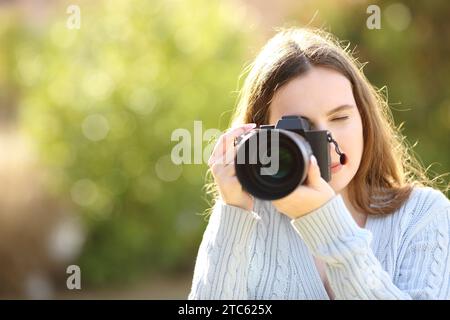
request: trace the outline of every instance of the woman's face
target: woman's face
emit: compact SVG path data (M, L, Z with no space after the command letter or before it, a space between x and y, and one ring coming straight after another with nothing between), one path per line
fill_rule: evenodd
M332 169L332 178L329 183L336 193L342 192L352 179L358 170L363 150L363 135L361 118L353 94L350 81L344 76L335 70L323 67L314 67L306 73L290 81L277 90L269 107L270 113L270 124L275 124L283 115L296 115L305 117L311 122L313 130L327 130L331 132L333 137L337 142L341 151L347 155L347 164ZM332 166L339 163L339 156L335 151L334 146L329 143Z

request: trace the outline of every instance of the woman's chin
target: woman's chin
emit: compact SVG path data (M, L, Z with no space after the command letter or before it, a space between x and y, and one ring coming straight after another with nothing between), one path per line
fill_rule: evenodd
M331 180L328 182L329 184L335 192L337 194L341 192L348 184L347 180L342 178L342 177L333 176Z

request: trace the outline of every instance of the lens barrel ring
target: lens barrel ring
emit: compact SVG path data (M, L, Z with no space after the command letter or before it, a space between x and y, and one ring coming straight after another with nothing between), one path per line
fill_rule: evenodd
M293 158L295 167L289 168L289 171L285 178L282 174L279 180L274 175L270 176L258 174L261 164L239 164L237 160L239 152L247 152L244 148L249 147L249 140L253 138L257 140L258 152L260 152L259 147L259 141L260 137L255 137L261 130L256 131L243 139L238 143L238 147L235 164L236 168L236 174L244 189L250 193L261 199L269 200L273 200L281 198L292 192L298 185L306 180L309 164L309 158L312 153L310 145L307 141L301 134L291 131L283 129L263 129L272 134L278 131L279 137L279 145L280 151L288 152ZM267 142L271 139L266 139Z

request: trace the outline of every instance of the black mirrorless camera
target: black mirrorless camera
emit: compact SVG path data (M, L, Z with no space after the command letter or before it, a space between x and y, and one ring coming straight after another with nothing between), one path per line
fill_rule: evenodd
M236 175L245 191L258 198L266 200L273 200L282 198L288 195L300 184L305 183L310 162L310 156L313 154L317 160L321 176L327 183L331 178L330 170L331 162L329 142L334 143L338 152L345 163L345 155L339 151L337 144L332 138L330 132L326 130L311 130L311 125L307 118L296 116L283 116L275 125L262 125L238 137L235 141L236 150L235 163Z

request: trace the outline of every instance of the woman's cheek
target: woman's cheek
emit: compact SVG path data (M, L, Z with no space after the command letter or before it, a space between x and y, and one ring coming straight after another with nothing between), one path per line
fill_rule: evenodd
M360 119L355 119L350 126L348 126L343 140L345 144L343 147L344 152L347 153L350 166L351 166L353 171L356 173L360 163L363 149L363 140L362 125Z
M354 131L354 125L350 125L334 130L333 134L334 138L338 143L339 147L342 151L348 155L352 154L352 146L355 141L354 140L355 138L353 133ZM332 149L334 150L334 146Z
M355 129L357 129L356 124L350 123L340 128L336 128L332 132L333 137L338 143L340 150L345 153L349 161L356 156L355 152L355 148L357 148L356 144L358 143L357 138L355 134ZM336 153L334 146L331 148L332 154L332 159L336 160L340 157Z

